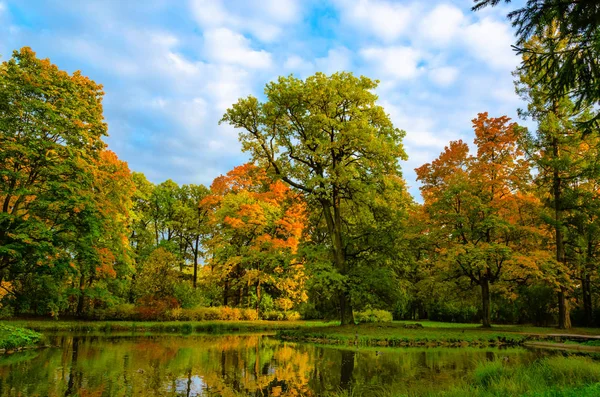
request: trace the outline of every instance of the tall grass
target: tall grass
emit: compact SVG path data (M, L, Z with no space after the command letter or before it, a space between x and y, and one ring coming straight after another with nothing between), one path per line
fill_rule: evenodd
M380 388L375 391L368 386L357 385L352 389L326 394L327 397L364 397L369 396L390 397L431 397L435 396L452 397L504 397L515 396L548 397L585 397L600 396L600 363L589 358L572 356L568 357L556 356L541 359L529 365L514 365L500 361L481 363L469 377L449 390L443 390L420 392L396 393L390 389Z
M474 372L472 383L450 393L451 396L467 395L480 396L511 396L534 395L552 395L585 386L594 386L599 392L600 390L595 384L600 382L600 363L586 357L571 357L555 356L542 359L527 366L511 366L498 361L480 364Z

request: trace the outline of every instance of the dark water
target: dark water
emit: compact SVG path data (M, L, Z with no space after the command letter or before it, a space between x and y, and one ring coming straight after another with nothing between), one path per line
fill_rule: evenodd
M319 396L330 391L338 391L351 388L373 391L373 395L383 388L400 393L445 389L471 373L479 361L506 360L514 364L531 362L544 353L520 349L496 350L488 349L387 349L380 352L373 349L343 349L277 341L271 337L257 335L189 336L77 336L53 336L51 342L58 347L20 353L0 358L0 396L247 396Z

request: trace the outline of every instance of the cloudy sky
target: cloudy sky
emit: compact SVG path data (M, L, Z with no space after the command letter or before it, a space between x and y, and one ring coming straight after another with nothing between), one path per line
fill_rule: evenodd
M0 0L0 54L5 61L14 49L29 45L41 57L50 59L61 68L70 71L80 70L105 87L105 114L109 127L108 146L134 170L144 172L150 180L157 183L170 178L179 183L210 183L216 177L248 159L240 150L235 129L217 123L225 109L239 98L250 94L261 96L265 83L281 75L309 76L318 70L327 73L343 70L381 80L378 90L380 101L398 128L406 130L405 147L410 159L401 165L414 195L419 196L414 168L435 158L450 140L461 139L472 142L471 121L478 112L487 111L493 116L508 115L516 119L516 110L521 104L514 92L511 73L519 61L512 51L513 31L505 17L507 10L500 7L476 13L470 11L472 0L423 1L363 0L188 0L175 1L161 0L130 1L110 0Z

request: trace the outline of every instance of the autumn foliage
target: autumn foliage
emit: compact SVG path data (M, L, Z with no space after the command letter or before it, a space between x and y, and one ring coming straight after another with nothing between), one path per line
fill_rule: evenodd
M284 310L289 310L297 303L307 300L304 288L305 276L303 263L295 256L307 222L306 205L299 194L291 190L281 181L271 179L263 169L250 163L236 167L226 175L216 178L211 186L211 194L203 199L200 206L210 212L209 223L213 231L206 245L210 251L208 264L212 271L206 276L222 286L223 305L232 304L250 306L260 309L264 293L274 298L277 307Z

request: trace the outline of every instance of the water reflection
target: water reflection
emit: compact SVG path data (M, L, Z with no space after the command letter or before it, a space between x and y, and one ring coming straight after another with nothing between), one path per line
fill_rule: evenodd
M51 348L24 355L22 359L17 355L0 358L0 396L98 396L319 396L325 392L358 387L383 387L400 393L443 389L472 371L479 361L501 359L516 363L533 361L539 353L518 349L501 351L469 349L412 349L383 351L327 348L311 345L280 342L270 337L255 335L245 336L232 335L224 336L56 336L52 342L61 348Z

